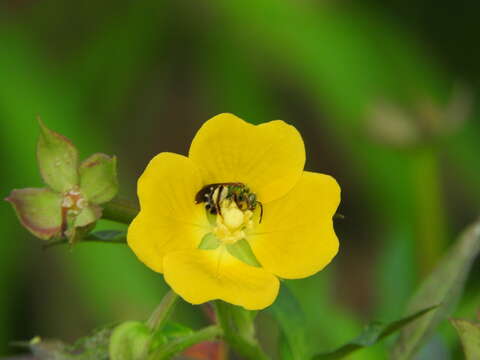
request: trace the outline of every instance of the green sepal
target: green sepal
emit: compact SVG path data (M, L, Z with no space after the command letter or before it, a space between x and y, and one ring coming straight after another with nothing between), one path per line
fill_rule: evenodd
M74 245L79 242L84 238L88 237L89 233L95 228L96 222L94 222L87 225L80 227L71 226L65 233L66 239L67 237L69 245Z
M182 337L193 334L195 332L190 328L188 327L178 323L172 322L167 322L161 332L168 339L166 340L171 340L177 338Z
M247 264L252 266L261 267L261 265L258 261L253 252L249 244L244 238L232 244L226 246L229 253L233 256Z
M74 245L89 234L95 227L96 221L101 218L102 214L102 210L98 205L91 204L80 210L78 214L71 213L67 213L66 220L66 225L67 223L65 234L68 240L69 244Z
M37 159L40 172L45 183L53 190L63 193L73 188L78 184L78 152L74 145L65 137L47 128L43 122L39 119L40 131L40 136L37 145Z
M152 331L145 323L133 321L128 321L117 326L113 331L110 339L109 350L110 360L143 360L148 353L148 349L152 341Z
M215 249L219 247L221 243L219 239L212 233L206 233L208 234L204 235L198 247L200 249L207 250L211 250Z
M194 333L193 330L180 324L168 322L162 330L156 331L143 322L132 321L128 321L117 326L113 331L110 340L109 348L110 360L143 360L150 353L162 347L171 341L188 336Z
M89 204L89 205L82 209L79 213L75 218L74 222L74 226L78 228L79 227L83 227L91 224L95 222L102 217L102 209L98 206L94 204Z
M465 355L466 360L476 360L480 359L480 323L466 320L458 319L450 319L451 323L456 329L460 337L463 348Z
M82 163L79 169L80 181L80 189L89 202L99 204L109 201L118 193L118 183L116 165L116 156L111 157L101 153L97 153L92 155L84 161Z
M35 236L44 240L48 240L61 235L62 218L61 209L61 203L62 199L61 195L45 188L27 188L13 190L10 195L5 200L11 203L22 225Z

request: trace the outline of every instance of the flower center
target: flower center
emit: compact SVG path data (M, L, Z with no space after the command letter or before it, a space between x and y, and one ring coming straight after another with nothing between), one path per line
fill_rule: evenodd
M253 223L252 219L253 213L251 210L243 210L239 209L235 201L225 199L220 204L219 208L220 212L216 217L216 225L213 230L214 235L221 241L226 244L232 244L246 237L245 231L252 228Z
M66 192L64 195L62 203L62 208L64 212L70 215L78 215L80 211L88 205L86 199L83 198L80 192L76 188Z

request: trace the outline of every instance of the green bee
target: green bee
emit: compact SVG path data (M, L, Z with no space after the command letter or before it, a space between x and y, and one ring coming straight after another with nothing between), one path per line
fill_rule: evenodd
M251 192L249 188L245 184L238 182L233 182L229 183L217 183L206 185L195 195L195 204L205 203L205 208L212 214L221 214L220 204L225 199L234 201L238 208L243 211L247 210L254 211L258 205L260 208L260 214L259 223L261 223L263 216L263 206L261 202L257 200L255 193Z

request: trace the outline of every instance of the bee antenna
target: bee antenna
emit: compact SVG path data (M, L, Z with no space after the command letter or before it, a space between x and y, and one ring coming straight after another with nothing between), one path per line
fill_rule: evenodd
M262 221L263 217L263 204L260 202L257 203L260 205L260 214L259 225Z

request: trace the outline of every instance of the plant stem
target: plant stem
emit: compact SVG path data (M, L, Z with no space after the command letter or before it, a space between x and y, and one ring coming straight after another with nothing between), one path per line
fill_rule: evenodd
M159 330L164 326L169 317L173 310L175 305L178 298L177 294L171 290L163 297L161 302L151 315L146 324L154 331Z
M123 199L115 199L103 205L103 211L102 218L114 221L125 224L130 224L135 217L139 211L138 205L136 203Z
M109 244L126 244L126 237L111 239L103 239L91 236L87 236L82 238L81 239L78 243L78 244L86 242L108 243ZM45 250L55 246L64 244L68 244L68 239L63 238L56 240L50 241L47 243L43 245L43 249Z
M446 217L444 211L443 197L439 175L438 157L434 148L430 146L420 149L415 155L413 167L413 179L414 183L417 213L417 225L419 249L418 254L420 254L418 261L420 271L424 275L432 269L445 248L446 242Z
M254 337L250 332L243 334L240 330L238 325L235 320L239 318L233 314L236 310L234 306L220 301L216 301L215 304L216 315L224 334L225 341L241 356L251 360L268 360L269 358L263 351ZM245 327L244 323L243 325L239 326L244 329L252 327ZM242 320L246 320L244 316Z
M222 335L222 330L218 325L213 325L200 330L192 334L175 340L167 344L149 356L147 360L162 360L171 359L174 355L179 353L184 350L194 345L205 341L212 340Z

